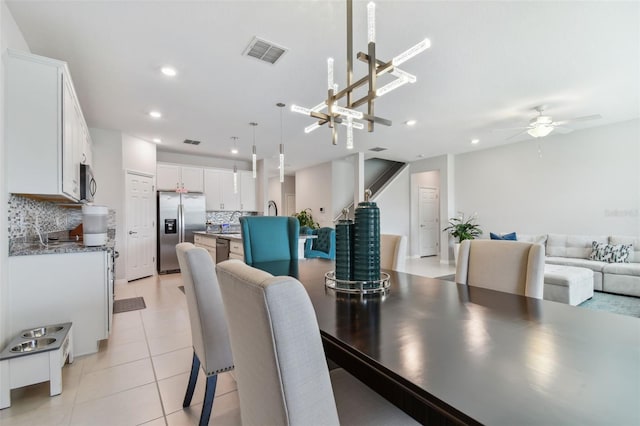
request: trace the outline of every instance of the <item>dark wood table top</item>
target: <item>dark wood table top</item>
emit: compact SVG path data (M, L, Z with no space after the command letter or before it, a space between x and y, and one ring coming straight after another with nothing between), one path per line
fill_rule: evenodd
M532 424L558 425L587 424L640 425L640 319L591 310L423 277L391 271L391 287L388 294L362 297L342 294L324 287L324 273L334 268L331 260L299 260L297 265L264 265L260 268L279 275L290 274L298 277L307 290L315 310L323 338L347 351L406 388L451 409L454 418L464 423L503 424L509 425Z

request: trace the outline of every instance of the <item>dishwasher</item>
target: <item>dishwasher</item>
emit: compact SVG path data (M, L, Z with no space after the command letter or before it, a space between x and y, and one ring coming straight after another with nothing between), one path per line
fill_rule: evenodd
M218 237L216 239L216 264L229 259L230 245L230 240Z

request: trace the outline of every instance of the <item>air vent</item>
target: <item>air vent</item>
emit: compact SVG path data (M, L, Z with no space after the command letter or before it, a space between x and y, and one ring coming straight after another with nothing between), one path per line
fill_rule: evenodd
M186 139L184 141L185 144L198 145L202 142L201 141Z
M387 150L387 148L379 147L376 147L369 149L370 151L379 152L386 150Z
M274 64L286 53L288 49L265 40L255 37L251 41L246 49L244 50L243 55L251 57L270 64Z

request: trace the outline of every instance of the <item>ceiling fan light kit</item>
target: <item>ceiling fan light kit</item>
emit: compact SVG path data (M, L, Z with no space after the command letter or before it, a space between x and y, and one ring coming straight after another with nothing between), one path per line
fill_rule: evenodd
M337 131L336 124L346 125L347 131L347 149L353 149L353 129L364 129L364 123L355 120L364 120L367 124L367 131L373 132L375 123L391 126L391 121L374 115L374 102L376 98L388 93L408 83L416 83L417 77L397 67L430 47L430 41L425 39L386 62L376 59L376 52L375 3L371 2L367 4L367 30L368 48L367 53L361 52L357 53L357 59L368 64L368 75L354 82L353 77L353 0L347 0L347 70L346 87L339 91L338 86L334 81L333 57L327 60L327 85L328 93L326 101L322 102L313 108L308 108L292 105L291 110L317 119L315 123L305 128L305 133L309 133L325 124L332 130L332 144L337 146ZM386 73L396 78L382 87L377 88L377 78ZM354 91L368 84L367 94L359 99L354 99ZM361 112L354 108L367 104L367 113ZM339 106L337 101L346 98L346 106ZM326 108L326 113L320 112Z

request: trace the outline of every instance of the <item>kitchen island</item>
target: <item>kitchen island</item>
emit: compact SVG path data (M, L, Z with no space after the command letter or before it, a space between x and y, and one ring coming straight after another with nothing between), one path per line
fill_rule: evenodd
M216 232L216 233L201 231L194 231L194 245L204 248L208 251L215 263L218 256L217 251L216 238L229 240L229 254L228 258L237 259L244 261L244 254L242 242L242 235L239 233L226 233ZM317 235L304 235L302 233L299 237L298 252L298 259L304 259L304 247L307 240L317 238ZM227 260L225 258L221 260Z

